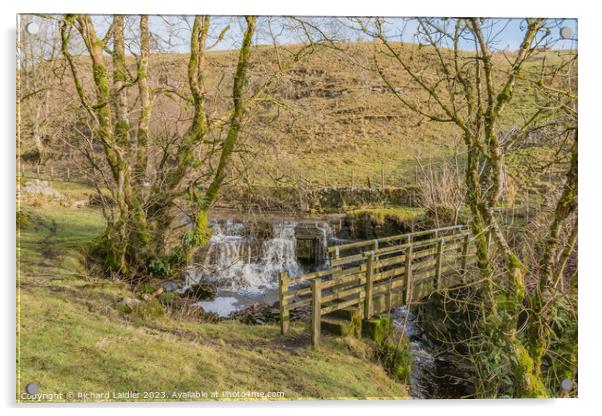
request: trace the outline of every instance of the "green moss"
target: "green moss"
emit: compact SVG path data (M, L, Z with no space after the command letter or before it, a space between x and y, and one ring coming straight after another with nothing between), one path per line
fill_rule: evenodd
M413 357L411 350L411 345L407 337L400 335L397 342L389 339L384 343L381 360L386 371L395 379L405 384L409 384L412 369Z
M524 346L523 346L517 341L513 342L511 339L514 355L513 360L515 360L514 365L514 377L516 385L516 391L515 396L523 398L545 398L549 397L549 393L546 388L540 374L535 369L533 360Z
M369 338L378 344L382 344L387 338L391 332L392 328L392 319L389 315L377 318L364 320L362 324L362 335Z
M351 211L346 214L348 220L357 220L368 221L373 225L383 225L388 220L401 225L409 225L426 218L426 210L421 208L401 207L396 207L394 208L378 208L355 210Z

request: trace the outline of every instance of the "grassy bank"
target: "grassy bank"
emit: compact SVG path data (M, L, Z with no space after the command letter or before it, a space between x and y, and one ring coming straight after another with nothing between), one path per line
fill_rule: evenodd
M116 309L120 299L137 297L124 283L95 278L86 268L83 250L103 229L103 219L96 210L67 208L49 202L39 208L23 204L18 237L19 272L18 291L17 401L27 383L39 383L41 393L63 393L63 400L70 401L66 392L159 392L159 400L178 400L177 393L188 392L233 392L234 396L248 392L281 392L284 399L407 398L407 389L391 379L374 359L374 346L367 341L350 338L325 337L320 351L309 348L309 334L302 322L294 324L288 337L281 336L276 325L249 326L231 320L212 324L176 320L167 315L131 321ZM154 400L147 396L137 400ZM187 397L194 401L203 397ZM77 396L70 400L81 401Z

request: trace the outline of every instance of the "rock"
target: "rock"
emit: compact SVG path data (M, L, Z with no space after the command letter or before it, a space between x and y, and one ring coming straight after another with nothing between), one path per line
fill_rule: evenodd
M126 306L130 307L134 307L139 306L142 302L141 300L134 298L122 298L119 303Z
M279 321L279 310L274 308L270 305L255 303L246 308L238 311L233 312L229 315L229 319L236 319L248 325L258 325L277 322Z
M214 284L206 283L196 283L188 287L184 292L184 297L192 297L198 300L212 300L216 297L217 289Z
M171 292L176 291L179 287L178 283L174 281L166 281L162 283L161 284L161 288L166 292Z
M84 200L86 199L82 200L73 201L72 206L75 208L83 208L88 206L89 204L89 200Z
M67 199L64 196L55 190L49 185L48 181L44 181L36 179L33 179L21 187L20 191L24 194L30 196L34 196L41 195L57 200L62 201Z
M124 314L129 314L133 312L136 308L140 306L142 302L138 299L132 298L123 298L118 301L116 309L120 312Z

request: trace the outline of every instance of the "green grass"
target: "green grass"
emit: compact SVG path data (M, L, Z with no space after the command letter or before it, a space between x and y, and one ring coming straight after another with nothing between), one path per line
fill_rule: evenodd
M347 218L352 219L366 220L375 225L383 225L388 219L398 224L411 224L426 218L426 210L422 208L398 207L394 208L377 208L354 210L347 213Z
M146 391L166 392L166 400L177 400L171 393L192 391L207 392L283 392L286 399L407 398L407 388L392 380L374 358L374 345L368 341L351 338L336 338L324 336L319 352L309 346L309 331L303 323L293 323L290 335L281 336L277 325L248 326L231 320L212 324L173 319L169 316L131 319L117 311L118 301L124 297L136 297L124 283L95 278L85 269L83 250L103 229L103 219L96 210L67 208L49 204L43 207L21 206L29 219L22 227L18 240L19 274L18 282L17 381L18 400L26 384L32 382L40 384L40 393Z

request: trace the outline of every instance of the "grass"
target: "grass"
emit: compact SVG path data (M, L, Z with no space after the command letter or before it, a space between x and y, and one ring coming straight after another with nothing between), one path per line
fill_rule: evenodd
M322 184L348 186L354 182L359 186L365 186L369 177L373 185L380 183L381 168L385 171L387 186L399 186L414 182L416 158L442 160L450 159L457 150L464 151L460 129L451 124L427 122L409 110L391 93L386 90L384 82L376 71L365 70L373 65L374 44L370 42L348 43L345 51L337 52L330 48L319 48L296 64L270 88L269 94L275 100L265 99L256 101L249 110L241 140L234 159L249 180L258 185L274 185L279 179L293 184L302 178L315 187ZM222 92L230 90L231 75L236 61L236 51L215 51L207 55L209 65L220 70L208 72L206 83L211 96L220 90L211 101L209 111L218 114L230 108L229 95ZM530 84L520 81L514 98L499 121L503 129L519 126L532 115L536 96ZM175 82L187 82L187 54L157 54L151 59L150 72L155 78L165 74ZM276 54L269 48L259 48L252 54L251 79L261 81L277 67ZM159 99L154 110L156 127L174 119L181 111L180 105L170 100ZM395 61L381 56L380 65L397 86L412 86L410 78ZM418 54L410 63L417 63L420 67L437 58L425 48L417 51L415 45L407 44L401 51L404 57ZM421 103L428 101L428 92L408 87L406 93L411 100ZM65 87L68 94L76 94L70 82L52 98L58 103L64 101ZM82 67L82 83L91 84L86 67ZM51 111L62 112L61 105ZM82 57L82 65L90 65ZM166 114L164 121L158 114ZM56 155L63 155L60 147Z
M213 324L176 320L168 316L132 320L118 311L116 306L122 297L136 297L124 283L95 278L86 269L82 250L103 230L103 219L96 210L67 208L50 202L42 207L20 206L29 220L23 223L18 236L18 277L17 380L18 401L26 383L39 383L41 393L64 393L61 400L82 401L82 397L67 398L66 392L161 392L160 400L178 400L177 392L207 392L209 397L188 397L193 400L211 400L210 392L218 392L218 399L229 399L221 396L225 391L243 395L247 392L282 392L284 399L407 398L407 388L389 377L374 358L374 345L364 339L324 337L319 352L309 347L309 331L302 322L293 324L289 335L281 337L277 325L248 326L235 321L224 321ZM100 401L120 400L112 397L96 397ZM133 400L154 400L141 396Z
M359 220L366 220L375 225L383 225L388 220L401 225L409 225L426 218L426 210L422 208L398 207L393 208L375 208L355 210L351 211L346 214L348 219Z

